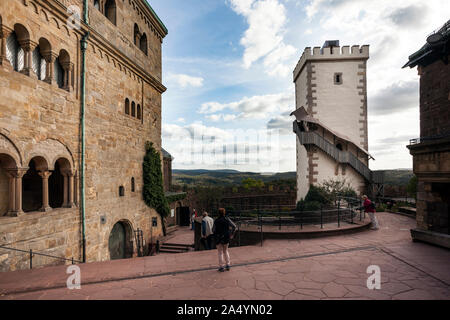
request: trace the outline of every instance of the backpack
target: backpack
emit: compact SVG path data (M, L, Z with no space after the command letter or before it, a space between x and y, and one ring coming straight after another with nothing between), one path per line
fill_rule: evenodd
M372 200L369 206L369 208L374 209L375 211L376 207L375 204Z
M236 231L236 226L232 220L228 217L226 217L226 219L228 222L229 227L229 231L230 239L233 239Z

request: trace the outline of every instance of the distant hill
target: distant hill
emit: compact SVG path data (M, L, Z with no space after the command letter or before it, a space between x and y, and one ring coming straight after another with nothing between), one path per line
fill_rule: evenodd
M264 174L252 172L242 172L235 170L230 170L226 169L220 170L208 170L204 169L186 170L174 169L172 174L173 178L173 184L179 185L196 186L223 186L240 185L242 181L247 178L252 178L258 180L262 180L265 184L271 181L284 180L296 180L296 172L287 172L268 174ZM379 170L385 172L385 184L390 185L402 186L407 185L409 181L414 175L411 169L399 169L395 170Z
M385 172L385 185L403 186L407 185L409 181L414 175L413 171L410 169L397 169L393 170L379 170Z
M194 170L183 170L175 169L172 171L173 183L178 185L197 186L223 186L240 185L242 181L247 178L252 178L257 180L261 180L266 183L272 181L290 179L296 179L296 172L289 172L269 174L265 174L250 172L242 172L235 170L206 170L202 169Z

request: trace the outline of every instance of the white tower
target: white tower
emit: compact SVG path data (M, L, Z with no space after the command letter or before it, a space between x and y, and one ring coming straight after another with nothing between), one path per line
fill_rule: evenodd
M309 184L319 184L325 180L345 180L359 193L365 192L367 185L372 179L372 174L368 167L368 160L370 156L368 152L366 64L369 57L369 45L339 48L339 41L326 41L323 47L307 48L306 47L294 71L294 79L296 94L296 109L293 113L296 117L294 124L294 130L297 135L297 185L298 189L297 200L305 197L309 189Z

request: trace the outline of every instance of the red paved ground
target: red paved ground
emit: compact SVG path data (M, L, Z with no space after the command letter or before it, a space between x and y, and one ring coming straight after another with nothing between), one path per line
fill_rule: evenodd
M85 264L81 266L82 290L70 290L66 288L66 266L52 267L34 270L27 270L0 274L0 285L1 299L193 299L388 299L450 299L450 251L425 244L412 242L409 230L415 227L415 221L410 218L387 213L378 213L381 230L363 232L355 234L304 240L266 240L263 247L257 246L230 248L233 269L229 272L220 273L216 271L217 259L216 251L205 251ZM369 290L366 285L368 276L366 272L368 265L378 265L381 270L381 290Z

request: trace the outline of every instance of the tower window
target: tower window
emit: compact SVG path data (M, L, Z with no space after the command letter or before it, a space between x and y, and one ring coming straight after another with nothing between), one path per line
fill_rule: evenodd
M120 186L119 189L119 196L122 197L125 195L125 191L123 186Z
M135 180L133 176L131 179L131 192L135 192Z
M339 85L343 83L342 74L343 73L335 73L334 76L334 83L335 85Z

